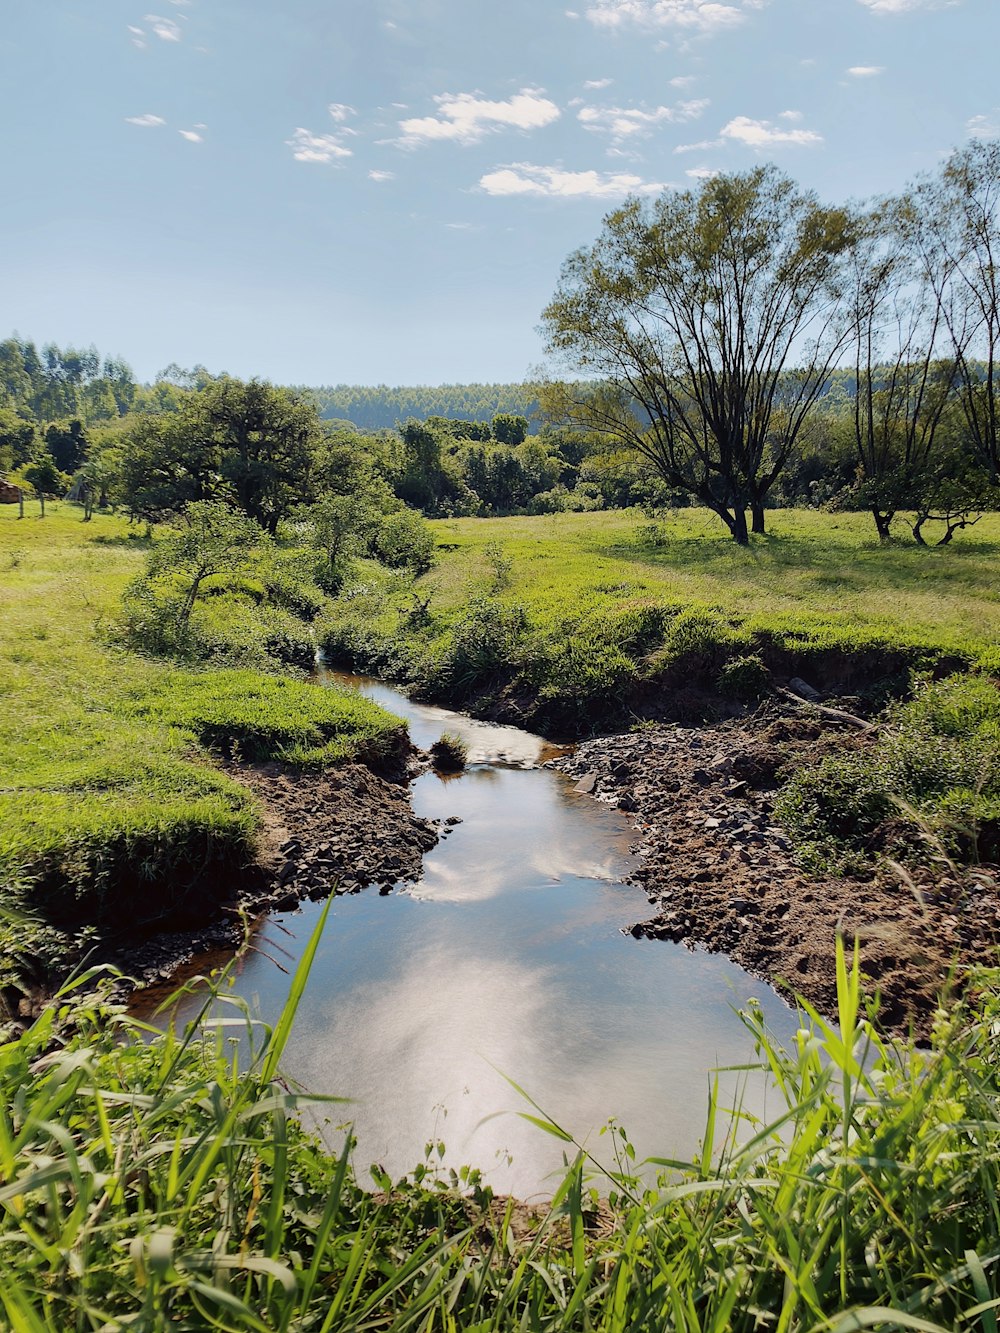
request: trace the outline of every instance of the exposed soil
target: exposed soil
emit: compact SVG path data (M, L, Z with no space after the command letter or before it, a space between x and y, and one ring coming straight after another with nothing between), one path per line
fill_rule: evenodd
M723 953L785 992L801 995L825 1015L836 1015L835 936L839 925L849 943L857 936L868 996L880 995L880 1026L925 1036L943 987L976 963L994 964L1000 932L1000 867L986 867L955 873L928 866L911 867L908 882L887 865L874 868L869 878L820 877L806 873L797 862L789 839L772 815L778 787L797 768L837 751L870 743L867 736L826 719L818 722L773 705L755 717L701 730L651 724L632 734L593 739L552 765L578 778L577 790L629 811L641 836L635 877L656 909L654 915L632 927L633 934L703 946Z
M274 763L261 765L227 765L227 772L253 790L263 820L259 858L239 879L230 902L199 929L159 933L148 941L123 948L114 963L145 987L174 978L179 967L202 954L238 947L244 940L248 924L264 913L292 909L302 899L357 892L376 884L382 892L420 879L423 853L436 844L441 831L437 824L417 817L412 810L408 783L386 779L360 764L350 764L318 774L299 774Z

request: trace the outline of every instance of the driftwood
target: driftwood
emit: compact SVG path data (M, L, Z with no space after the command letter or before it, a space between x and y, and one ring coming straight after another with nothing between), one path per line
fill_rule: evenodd
M869 733L877 730L876 726L872 723L848 712L821 704L804 700L785 687L777 686L777 693L795 705L801 711L813 711L833 721L837 721L853 727L858 730Z

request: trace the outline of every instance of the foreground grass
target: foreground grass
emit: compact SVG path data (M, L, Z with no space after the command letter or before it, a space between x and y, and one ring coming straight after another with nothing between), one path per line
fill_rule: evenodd
M527 1230L515 1225L516 1209L475 1184L469 1198L421 1171L373 1196L358 1188L348 1152L333 1158L302 1129L297 1114L305 1101L280 1078L279 1063L323 924L322 919L295 977L287 1009L273 1031L258 1025L230 998L224 1019L154 1035L121 1015L82 1006L47 1013L19 1039L0 1047L0 1307L17 1333L63 1333L67 1330L414 1330L631 1331L941 1329L995 1330L1000 1239L1000 1074L998 977L985 977L980 1011L942 1016L929 1051L884 1045L858 1011L858 974L838 948L840 1023L813 1022L789 1052L775 1047L753 1013L744 1016L783 1106L773 1122L739 1124L712 1098L702 1153L693 1162L653 1161L657 1183L636 1173L625 1137L615 1134L623 1167L609 1166L613 1190L596 1227L597 1199L585 1179L591 1160L552 1122L538 1122L564 1141L572 1159L555 1197ZM228 1036L243 1033L242 1065L232 1055Z
M542 725L584 728L606 715L608 694L625 696L643 686L713 688L727 662L758 654L772 670L860 690L915 669L951 670L971 666L997 667L1000 624L1000 516L990 516L946 549L921 549L906 543L880 547L865 515L778 511L768 515L772 534L741 550L725 537L706 513L692 509L654 526L635 513L564 514L534 518L441 521L435 524L439 562L413 586L368 569L337 605L320 633L330 657L397 675L456 702L501 689L535 699L532 720Z
M76 933L107 921L134 925L168 916L181 906L196 879L216 894L252 858L258 820L247 790L211 765L210 749L235 750L249 758L318 765L386 753L401 742L402 724L366 700L255 671L190 671L116 649L107 639L124 587L143 565L148 541L122 520L102 515L84 525L79 508L52 505L46 518L17 520L15 507L0 507L0 697L8 733L0 758L0 881L7 898L41 908L45 921ZM67 937L41 930L34 937L21 925L0 927L1 983L10 983L31 954L42 967L62 961Z

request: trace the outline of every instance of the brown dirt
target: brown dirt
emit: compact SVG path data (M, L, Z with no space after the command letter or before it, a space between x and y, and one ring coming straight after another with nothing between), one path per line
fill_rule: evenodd
M810 875L797 863L790 839L773 817L777 788L798 767L871 742L855 731L770 708L769 712L714 728L689 729L654 724L635 733L592 740L553 764L580 779L580 789L631 813L640 835L641 860L634 876L656 908L654 915L632 927L632 933L718 950L787 993L802 996L826 1016L836 1015L835 938L839 926L850 944L857 936L867 995L880 998L880 1026L925 1036L941 992L975 963L995 963L1000 930L1000 867L982 867L955 873L926 866L911 867L908 883L886 864L873 867L869 878Z
M317 774L300 774L276 764L229 764L226 772L249 787L255 796L262 819L260 854L234 887L233 898L200 929L159 934L145 942L122 948L115 965L147 987L175 978L179 968L201 957L241 946L249 923L265 913L293 909L301 899L358 892L376 884L382 893L420 878L423 854L437 843L440 831L437 825L413 814L408 783L386 779L360 764L349 764Z

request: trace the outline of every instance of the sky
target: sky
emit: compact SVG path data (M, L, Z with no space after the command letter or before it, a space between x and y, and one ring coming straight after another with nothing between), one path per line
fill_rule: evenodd
M0 30L0 152L5 206L0 211L0 332L124 356L144 380L172 362L296 384L423 384L521 380L542 360L538 323L567 254L597 237L603 216L629 194L696 188L706 174L772 162L831 204L897 190L973 135L1000 138L1000 0L568 0L405 0L24 0L9 7Z

